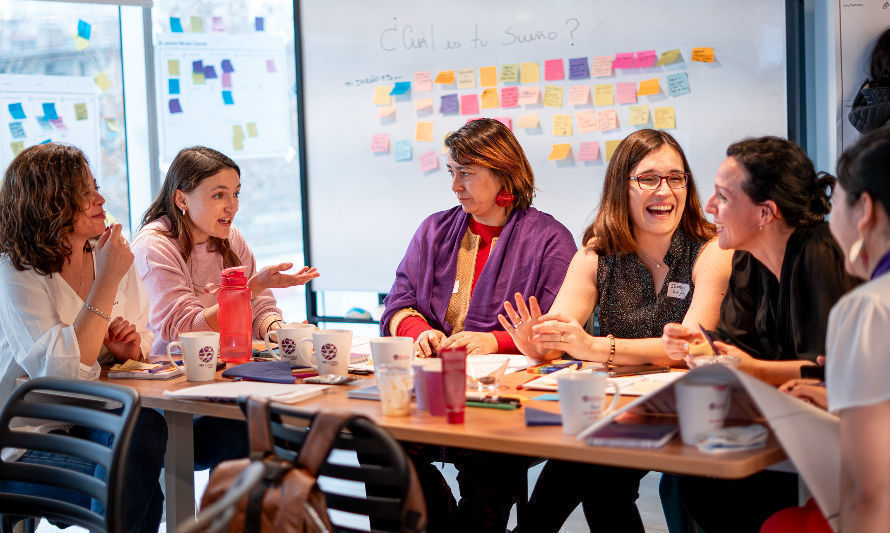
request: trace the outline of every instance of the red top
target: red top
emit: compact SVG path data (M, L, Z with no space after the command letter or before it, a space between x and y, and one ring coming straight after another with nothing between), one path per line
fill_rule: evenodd
M489 226L480 223L470 217L469 228L472 233L481 237L475 263L471 294L490 254L493 239L499 236L504 227L498 226ZM407 317L400 322L397 328L397 336L410 336L416 340L422 332L433 329L424 318L415 315ZM498 346L497 353L519 353L513 340L507 332L503 330L490 331L496 337Z

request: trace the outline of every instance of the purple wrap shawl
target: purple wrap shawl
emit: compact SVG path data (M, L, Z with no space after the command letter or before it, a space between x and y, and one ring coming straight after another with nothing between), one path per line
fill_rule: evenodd
M502 231L476 283L465 320L464 330L488 332L503 329L496 318L506 300L512 301L514 292L520 292L527 298L535 294L544 313L549 310L562 284L569 264L577 248L569 231L551 216L530 207L512 213ZM397 311L410 306L420 312L431 326L450 336L454 327L444 320L455 282L458 251L471 217L458 206L429 216L418 228L397 271L394 283L384 302L386 307L381 320L381 335L390 335L389 322Z

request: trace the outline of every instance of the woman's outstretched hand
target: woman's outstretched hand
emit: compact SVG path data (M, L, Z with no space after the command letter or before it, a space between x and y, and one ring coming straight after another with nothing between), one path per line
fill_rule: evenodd
M498 315L498 320L507 333L511 336L517 348L526 356L538 359L546 353L546 348L539 351L539 347L531 340L532 332L532 327L538 324L542 314L536 296L530 296L527 306L522 294L517 292L514 296L516 307L515 311L509 300L503 304L507 317L501 314Z
M303 285L315 278L319 277L317 270L313 267L304 266L298 272L291 274L284 272L294 267L293 263L282 263L280 264L267 266L257 271L248 281L248 285L251 289L254 297L266 289L275 288L284 288L299 285Z

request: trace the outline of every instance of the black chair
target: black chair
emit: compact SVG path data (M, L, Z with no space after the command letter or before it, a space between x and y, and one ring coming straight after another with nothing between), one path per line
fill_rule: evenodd
M247 495L263 478L265 470L264 465L261 461L253 461L238 477L222 498L200 511L195 520L188 520L177 527L178 533L217 533L228 530L236 508L236 503Z
M106 510L104 516L73 503L36 496L0 492L0 513L6 528L15 520L41 516L58 523L77 525L98 532L123 532L125 528L123 505L127 454L140 406L139 396L133 389L94 381L50 378L35 378L24 383L14 390L0 414L0 448L18 448L64 454L103 466L108 474L106 480L64 468L53 466L0 461L0 480L31 483L75 491L101 502ZM60 432L42 433L18 431L9 427L12 419L37 419L27 425L34 425L55 422L78 425L107 432L113 435L113 444L109 447Z
M414 475L413 466L399 443L385 430L369 419L357 416L351 420L335 442L334 449L353 451L357 454L359 465L335 463L328 457L319 472L319 476L348 481L365 483L365 496L349 495L331 491L321 484L328 508L369 517L371 532L397 532L416 529L416 524L402 524L403 509ZM276 455L293 461L300 450L314 415L282 404L270 403L270 419ZM358 532L363 530L335 524L336 531L344 532Z

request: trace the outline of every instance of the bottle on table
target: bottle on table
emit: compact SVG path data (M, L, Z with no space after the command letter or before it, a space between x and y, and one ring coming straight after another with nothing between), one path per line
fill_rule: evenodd
M221 282L217 295L219 307L218 316L220 339L220 357L224 362L239 363L248 361L252 353L252 325L251 292L247 285L246 266L239 266L226 269L221 272Z

